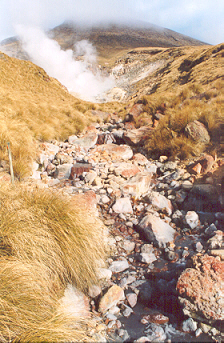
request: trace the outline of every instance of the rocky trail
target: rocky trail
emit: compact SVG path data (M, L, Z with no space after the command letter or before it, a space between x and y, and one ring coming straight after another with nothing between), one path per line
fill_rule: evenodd
M106 123L91 125L81 136L70 136L66 142L41 143L38 163L34 164L33 176L27 182L62 191L85 203L87 213L93 211L95 215L99 215L108 231L107 244L109 252L106 267L99 269L100 285L92 287L89 291L89 303L95 325L90 332L90 336L100 342L164 342L222 342L223 336L221 324L224 318L224 290L223 286L224 268L223 223L224 223L223 202L221 191L221 178L224 162L222 158L215 159L208 154L190 161L169 160L167 156L162 156L157 160L147 158L144 149L144 136L149 127L137 129L129 122L124 122L115 115L98 111L97 115L102 117Z

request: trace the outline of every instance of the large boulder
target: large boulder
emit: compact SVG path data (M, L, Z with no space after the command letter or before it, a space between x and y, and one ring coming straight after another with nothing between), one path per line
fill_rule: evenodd
M179 300L183 307L184 314L201 321L212 322L216 320L224 320L224 286L223 282L224 278L224 262L219 259L206 254L203 256L194 256L192 259L192 266L184 271L179 278L177 284L177 289L179 296Z
M191 138L195 141L199 143L208 144L210 141L210 137L208 132L205 126L200 122L196 120L193 120L195 121L189 123L185 128L185 132L187 136Z

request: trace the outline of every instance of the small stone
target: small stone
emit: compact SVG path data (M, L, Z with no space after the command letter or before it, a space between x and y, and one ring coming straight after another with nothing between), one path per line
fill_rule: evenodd
M110 226L115 224L115 220L112 218L110 219L108 219L104 221L104 223L106 226Z
M154 253L140 253L139 258L142 263L150 264L158 259L155 257Z
M118 329L118 333L119 337L121 337L123 342L127 341L130 337L127 331L127 330L122 329Z
M126 307L124 311L123 312L123 316L127 318L133 313L133 310L128 306L124 306Z
M117 273L121 272L129 268L129 264L127 260L125 259L123 260L113 261L109 268L112 272Z
M105 313L107 310L116 305L117 305L117 303L125 298L123 289L120 287L116 285L113 285L106 293L101 299L99 305L99 310L101 313Z
M116 320L113 320L109 322L107 326L109 330L110 329L113 328L116 324Z
M162 156L162 154L159 158L159 162L163 163L168 160L168 157L166 156Z
M99 268L98 273L99 280L100 279L105 279L110 280L112 275L112 271L109 269L103 268Z
M203 249L203 244L202 246L201 242L197 242L196 245L196 250L197 252L201 252Z
M186 332L195 332L197 329L197 322L196 322L191 318L189 318L183 322L182 327L183 331Z
M110 198L106 195L102 195L101 200L101 202L104 204L108 204L106 203L110 202Z
M92 298L94 298L98 296L101 292L102 291L100 286L96 285L92 285L89 289L89 296Z
M128 293L126 296L127 299L129 304L132 308L137 304L137 297L136 293Z
M211 329L211 326L201 322L200 325L203 332L207 334Z
M124 240L123 245L124 250L125 250L129 253L133 251L135 248L135 243L131 241L127 240Z
M108 313L107 312L106 317L109 321L116 321L117 319L117 318L114 314L110 313Z
M187 224L188 224L191 229L192 229L196 228L199 224L199 218L198 214L194 211L188 211L186 215L185 216L185 220Z
M203 329L199 328L195 331L195 336L198 337L202 334L202 330Z
M182 187L184 190L188 190L192 188L193 187L193 183L188 180L182 182Z
M158 245L156 246L162 247L166 247L166 244L174 240L174 235L176 232L171 226L161 219L151 214L147 214L141 221L139 224L139 230L143 232L149 242L153 242Z
M108 311L108 313L110 313L116 316L120 313L120 308L118 306L115 306L111 307Z
M102 186L102 182L100 177L98 176L93 180L92 185L94 186L101 187Z

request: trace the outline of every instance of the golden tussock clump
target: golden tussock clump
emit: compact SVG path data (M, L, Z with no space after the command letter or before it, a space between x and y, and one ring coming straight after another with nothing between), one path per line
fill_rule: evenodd
M210 149L218 148L218 139L221 123L224 123L224 96L223 87L224 83L220 80L216 80L213 84L206 87L196 83L192 84L187 84L182 87L180 91L163 93L165 95L157 94L142 97L145 105L145 110L151 117L165 102L166 106L164 114L161 118L157 127L146 139L146 147L149 153L157 156L165 154L173 157L177 156L183 159L194 155L198 155L207 148ZM205 125L211 138L211 142L208 146L193 140L185 135L185 126L194 120L198 120Z
M43 342L75 341L83 339L83 319L75 319L62 312L58 312L60 301L68 284L72 284L78 289L85 292L91 284L98 282L96 274L99 262L105 255L102 223L94 217L88 214L82 206L78 205L68 197L62 196L43 189L29 189L23 186L15 187L0 186L0 193L1 206L0 211L0 325L1 341Z

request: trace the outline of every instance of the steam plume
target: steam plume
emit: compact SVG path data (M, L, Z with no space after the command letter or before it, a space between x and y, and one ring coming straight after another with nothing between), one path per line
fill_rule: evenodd
M99 71L94 72L89 69L90 65L96 64L96 52L92 44L85 40L78 42L75 47L75 54L70 50L63 51L57 42L51 39L38 27L26 27L19 24L16 28L17 32L20 37L24 49L28 54L34 63L41 67L51 76L56 78L71 92L77 94L80 98L91 101L97 101L100 95L114 87L114 80L110 77L103 77ZM74 59L81 55L84 57L82 61Z

